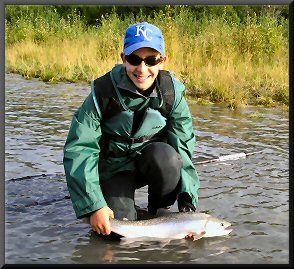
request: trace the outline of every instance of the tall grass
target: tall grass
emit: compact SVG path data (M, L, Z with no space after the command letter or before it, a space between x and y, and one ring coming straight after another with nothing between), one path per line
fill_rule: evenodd
M226 102L233 108L243 104L250 104L274 105L279 102L289 105L288 64L289 59L288 48L288 20L278 20L274 17L266 16L258 17L250 16L242 23L231 22L225 15L215 18L206 18L205 16L197 20L186 8L179 8L176 14L161 11L152 18L139 12L134 16L130 16L123 20L118 17L115 12L101 18L99 25L95 26L87 26L81 16L75 12L62 19L54 9L47 10L37 9L34 13L29 10L6 24L6 71L19 73L27 78L38 77L47 82L68 81L89 81L109 71L117 63L121 63L120 54L123 49L123 41L125 30L131 24L141 21L147 21L156 25L162 29L165 38L166 54L168 59L165 68L171 70L180 79L186 83L188 93L192 98L205 99L214 102Z

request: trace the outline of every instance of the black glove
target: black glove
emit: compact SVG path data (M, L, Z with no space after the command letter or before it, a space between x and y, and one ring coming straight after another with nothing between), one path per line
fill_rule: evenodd
M180 193L178 199L178 208L179 212L194 212L196 211L196 207L192 204L192 200L189 194L187 193Z
M196 210L195 206L193 204L186 202L181 205L179 205L179 212L195 212Z

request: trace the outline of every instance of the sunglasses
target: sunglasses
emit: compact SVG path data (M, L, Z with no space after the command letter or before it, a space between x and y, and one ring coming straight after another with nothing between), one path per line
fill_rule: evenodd
M158 59L156 56L149 56L145 58L144 59L134 54L129 54L131 55L125 55L126 60L132 65L136 66L140 65L143 60L147 66L154 66L162 62L163 58L161 55Z

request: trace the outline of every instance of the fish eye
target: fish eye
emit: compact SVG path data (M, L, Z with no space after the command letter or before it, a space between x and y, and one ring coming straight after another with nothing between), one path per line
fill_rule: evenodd
M222 226L224 226L224 223L219 224Z

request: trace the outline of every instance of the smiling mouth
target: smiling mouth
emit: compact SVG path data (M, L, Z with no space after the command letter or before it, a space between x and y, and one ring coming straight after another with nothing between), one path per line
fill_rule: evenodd
M146 80L151 77L150 75L146 76L133 75L139 80L142 81Z

